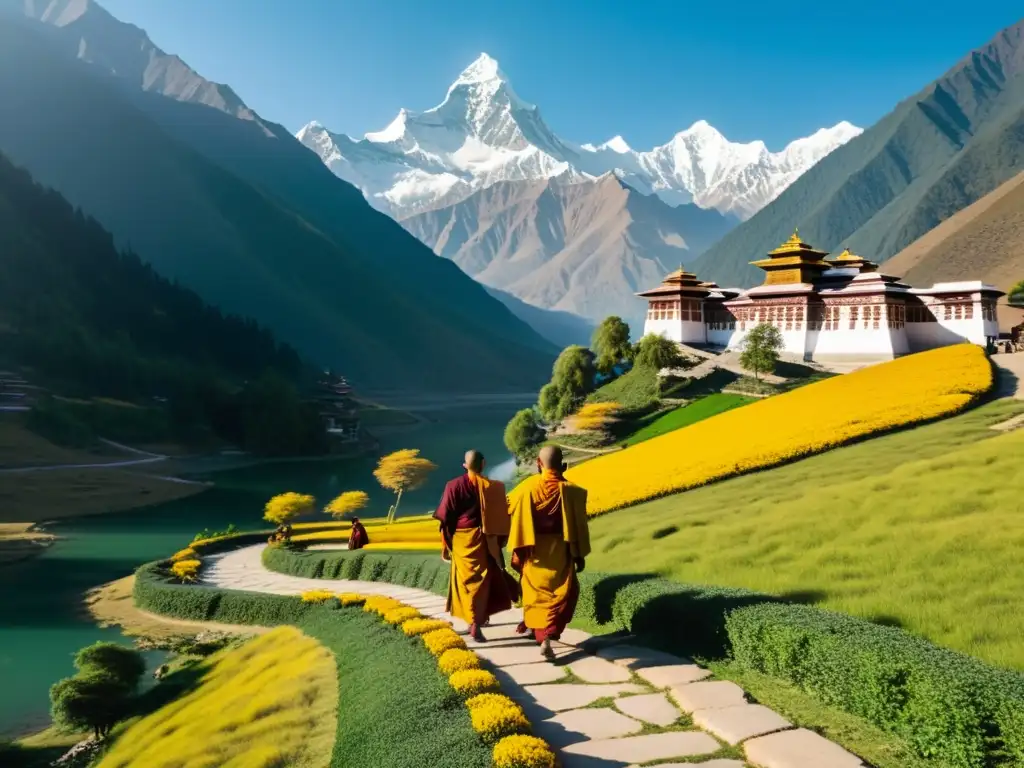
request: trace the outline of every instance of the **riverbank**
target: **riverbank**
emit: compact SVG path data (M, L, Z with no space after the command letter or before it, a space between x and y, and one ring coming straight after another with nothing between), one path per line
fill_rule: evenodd
M0 566L20 561L34 556L41 553L45 547L49 546L57 539L53 535L37 529L33 523L0 523Z

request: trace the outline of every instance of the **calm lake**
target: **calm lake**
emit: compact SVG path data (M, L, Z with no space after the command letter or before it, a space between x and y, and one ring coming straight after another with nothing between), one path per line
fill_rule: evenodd
M289 490L314 494L322 503L344 490L364 490L371 495L371 507L365 511L365 517L383 515L394 498L376 485L371 473L377 457L350 460L298 462L258 466L209 476L217 487L195 497L133 511L70 521L48 529L62 538L39 557L0 570L0 735L18 735L48 725L48 688L60 678L73 673L72 657L78 649L97 640L123 640L118 629L99 629L82 610L82 595L87 589L129 574L141 563L169 555L184 546L203 528L218 529L233 523L241 529L261 528L262 505L270 495ZM517 406L475 406L430 413L431 423L381 437L381 454L400 448L417 448L440 467L423 489L404 495L399 515L421 514L435 507L445 482L461 472L462 455L467 448L481 449L489 459L491 477L501 477L511 469L510 457L502 444L502 430Z

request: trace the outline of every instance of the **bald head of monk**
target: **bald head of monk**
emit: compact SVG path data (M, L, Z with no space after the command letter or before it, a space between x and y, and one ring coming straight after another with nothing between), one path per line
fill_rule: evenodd
M484 454L477 450L473 449L466 452L464 458L464 468L470 471L478 474L482 472L485 464Z
M541 469L548 469L557 472L564 471L565 467L562 451L558 446L548 445L541 448L538 458L538 467Z

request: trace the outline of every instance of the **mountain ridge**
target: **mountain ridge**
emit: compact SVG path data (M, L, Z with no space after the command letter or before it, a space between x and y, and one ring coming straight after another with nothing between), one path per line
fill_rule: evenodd
M963 57L936 80L901 102L876 124L817 163L760 212L725 236L693 265L703 279L744 286L756 284L762 276L748 263L782 242L797 225L805 239L826 251L849 246L871 259L883 261L955 213L973 203L1024 168L1024 20L1000 32L986 44Z

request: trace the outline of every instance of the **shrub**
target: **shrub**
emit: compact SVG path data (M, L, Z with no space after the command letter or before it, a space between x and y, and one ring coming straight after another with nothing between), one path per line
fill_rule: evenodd
M189 560L198 558L198 553L190 546L175 553L171 558L172 562L175 562L181 560Z
M495 746L493 752L494 768L556 768L556 757L546 742L539 738L527 735L512 735L502 738Z
M506 736L517 734L529 734L530 724L522 708L506 696L493 693L483 693L470 698L467 702L473 728L487 743L493 743Z
M463 696L467 698L486 692L496 692L500 687L497 679L491 672L481 669L467 669L453 672L449 678L449 682L453 689Z
M428 650L435 656L440 656L446 651L452 649L466 649L466 645L463 639L451 628L445 628L426 633L421 636Z
M54 684L50 690L51 712L54 723L61 729L73 731L87 729L92 730L97 738L107 735L115 724L128 715L132 694L132 690L111 676L99 673L86 673L63 679Z
M369 552L365 550L328 552L322 551L298 551L268 548L263 551L262 560L265 567L273 571L306 578L341 579L367 581L385 581L394 584L428 590L442 596L447 594L450 576L450 566L435 555L405 552Z
M478 669L482 666L479 658L476 653L462 648L452 648L443 652L438 659L438 665L440 669L444 674L449 676L456 672L465 670Z
M363 605L363 610L369 612L373 612L382 616L389 611L398 608L402 607L399 601L391 597L375 595L366 598Z
M125 687L130 691L135 691L145 671L145 660L137 650L110 642L97 642L82 649L76 654L74 662L76 669L83 675L98 674L106 676Z
M451 627L450 623L443 620L418 617L410 619L406 621L401 625L404 633L408 636L418 636L432 631Z

